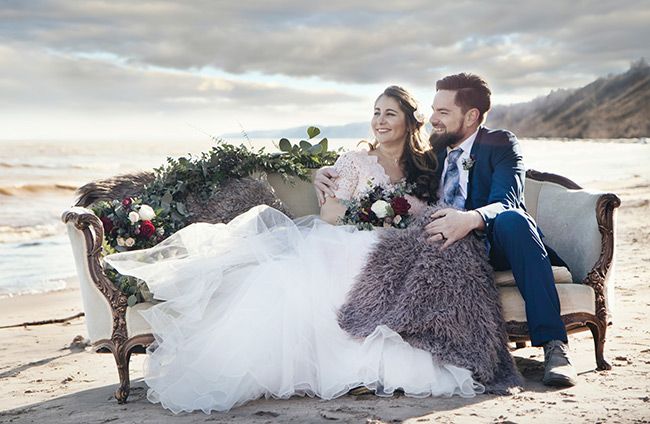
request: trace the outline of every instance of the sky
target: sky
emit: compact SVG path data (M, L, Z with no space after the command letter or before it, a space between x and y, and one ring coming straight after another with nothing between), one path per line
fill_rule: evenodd
M624 72L635 59L650 58L650 2L646 0L499 1L453 0L358 1L354 0L177 1L91 0L0 0L0 140L136 140L184 141L232 132L293 127L303 125L335 125L370 120L375 99L387 85L398 84L413 92L425 113L429 113L437 78L463 71L483 75L492 87L494 105L527 101L557 88L578 88L602 76Z

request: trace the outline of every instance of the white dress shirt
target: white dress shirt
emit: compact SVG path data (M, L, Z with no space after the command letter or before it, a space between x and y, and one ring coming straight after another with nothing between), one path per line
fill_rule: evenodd
M459 172L459 182L461 193L464 199L467 200L468 186L469 174L469 170L464 169L463 162L468 160L470 157L472 148L478 132L478 129L466 139L458 146L456 148L460 148L464 150L457 160L457 165ZM447 157L445 160L438 191L438 197L441 199L443 195L444 180L448 166L448 160L449 154L453 149L447 146Z

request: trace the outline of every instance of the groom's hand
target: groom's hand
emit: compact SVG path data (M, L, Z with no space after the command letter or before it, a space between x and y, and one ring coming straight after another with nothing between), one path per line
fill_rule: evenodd
M445 208L437 211L430 217L434 220L426 225L424 229L428 236L427 240L430 242L439 241L444 241L441 250L445 249L455 242L463 238L470 232L476 229L482 229L484 225L483 219L479 213L475 211L462 211L450 208Z
M316 172L313 183L319 203L321 207L325 202L325 196L336 197L334 192L338 187L334 180L339 176L334 167L323 167Z

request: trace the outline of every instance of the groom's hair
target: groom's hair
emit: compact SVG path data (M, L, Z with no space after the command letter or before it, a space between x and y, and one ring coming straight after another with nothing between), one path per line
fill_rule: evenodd
M465 114L469 109L476 108L479 112L479 122L483 123L486 113L490 110L491 104L490 96L491 92L486 81L481 77L477 75L469 73L459 73L461 74L450 75L443 78L436 82L436 91L443 90L456 91L455 102Z

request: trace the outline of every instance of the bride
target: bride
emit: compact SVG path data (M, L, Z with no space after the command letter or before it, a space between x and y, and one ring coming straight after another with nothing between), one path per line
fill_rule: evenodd
M336 197L327 199L321 209L321 215L292 220L276 210L265 206L255 207L226 224L192 224L151 249L121 253L106 257L106 261L121 273L145 280L159 302L143 313L157 339L148 352L144 373L149 399L176 413L183 411L224 411L258 397L287 398L298 394L330 399L346 394L352 388L365 386L380 396L390 396L397 389L412 397L461 395L469 397L484 391L484 386L474 380L470 370L434 361L429 352L412 347L396 332L381 324L365 339L354 338L338 327L337 314L378 237L379 231L360 231L352 226L334 225L346 210L340 200L358 198L369 185L390 185L404 180L415 185L413 196L408 199L415 214L436 199L437 183L433 177L436 160L420 138L423 122L415 114L417 106L412 96L402 88L391 86L376 99L371 125L376 141L369 151L354 151L342 154L335 165L339 177Z

